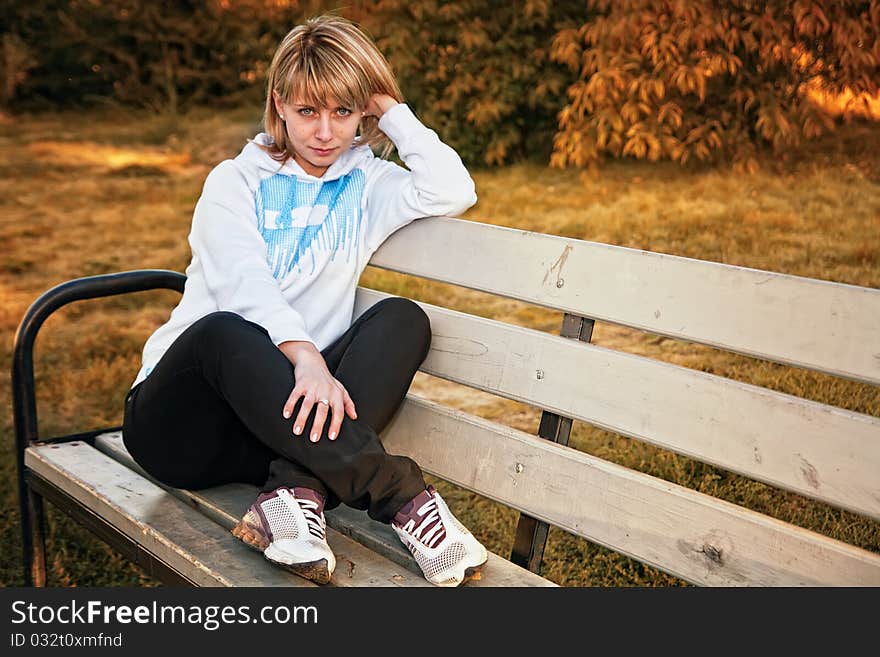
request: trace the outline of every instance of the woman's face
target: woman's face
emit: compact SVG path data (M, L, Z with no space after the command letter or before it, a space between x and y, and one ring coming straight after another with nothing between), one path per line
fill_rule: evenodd
M330 165L351 146L358 129L359 122L363 114L362 108L350 108L342 106L333 97L327 98L327 107L316 107L295 100L291 104L283 103L274 95L275 108L284 121L288 138L294 151L294 159L306 172L316 177L321 177Z

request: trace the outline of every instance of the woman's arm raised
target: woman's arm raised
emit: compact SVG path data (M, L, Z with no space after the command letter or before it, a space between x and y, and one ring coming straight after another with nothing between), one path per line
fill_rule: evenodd
M390 97L374 96L367 107L367 113L372 108L384 110L380 116L376 111L371 112L380 117L379 127L394 143L401 158L409 170L391 162L377 158L371 161L367 180L367 205L370 216L366 241L369 248L375 249L393 232L415 219L428 216L454 216L462 213L476 202L475 185L456 151L442 142L436 133L421 123L407 105L394 103Z

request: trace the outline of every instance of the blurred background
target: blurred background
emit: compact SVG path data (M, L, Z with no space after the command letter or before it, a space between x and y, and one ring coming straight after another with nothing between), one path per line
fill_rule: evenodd
M233 157L260 128L267 68L279 39L305 17L331 11L360 23L386 53L412 110L460 153L476 180L479 200L464 219L876 288L880 279L880 0L509 1L372 0L342 3L277 0L198 0L177 2L134 0L10 0L0 6L0 336L0 480L0 585L16 585L21 577L9 372L14 331L29 304L47 288L71 278L136 268L186 269L189 222L205 176L220 160ZM41 435L56 435L121 423L122 400L138 369L143 342L177 303L172 293L148 293L69 307L48 321L36 346ZM575 422L571 444L575 448L880 553L880 527L877 523L633 440ZM597 322L592 341L880 417L876 388ZM550 535L544 575L564 586L676 586L683 581L555 529ZM156 585L153 581L49 507L49 578L52 585ZM559 332L561 315L515 302L368 268L361 284L544 331ZM534 434L541 411L419 374L413 392ZM435 481L456 512L494 552L509 554L517 514L488 500Z
M339 3L274 0L211 0L179 2L128 0L40 0L6 3L3 10L2 107L16 112L78 107L124 106L173 115L201 106L225 108L261 103L267 64L277 43L302 17L331 10L358 22L372 35L395 68L410 103L472 164L500 165L531 158L563 166L584 166L611 157L684 162L730 160L750 165L759 150L768 147L780 152L834 129L837 118L880 117L877 34L880 8L876 2L841 1L757 2L582 1L458 2L379 0Z

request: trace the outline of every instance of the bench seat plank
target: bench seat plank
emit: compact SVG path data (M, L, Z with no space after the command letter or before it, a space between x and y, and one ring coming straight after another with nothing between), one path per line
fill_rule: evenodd
M159 486L85 443L75 441L69 443L31 447L26 452L26 465L43 479L60 488L123 531L127 536L199 586L316 586L312 582L270 564L257 552L247 547L229 532L230 526L222 526L178 499ZM424 578L415 576L395 563L373 552L339 532L328 530L328 541L338 558L338 567L329 585L338 586L431 586Z
M121 530L145 549L200 586L228 586L252 583L259 585L312 585L307 581L280 571L276 573L260 567L262 558L209 519L198 513L153 484L84 443L78 441L62 444L31 447L25 453L26 464L33 472L70 495Z
M362 550L378 553L400 567L393 577L394 583L407 586L420 585L430 585L423 577L417 564L389 526L374 521L361 511L341 506L326 513L327 524L337 532L354 540ZM256 487L244 484L230 484L200 491L167 488L167 490L212 519L221 526L231 528L259 493ZM529 586L557 586L552 582L516 565L490 551L489 560L482 580L468 582L467 587ZM96 447L117 461L149 478L129 455L122 441L121 432L109 432L96 438ZM334 579L341 577L343 568L352 561L342 548L333 547L339 563Z
M674 451L696 459L880 521L880 497L877 493L880 468L880 419L695 370L421 303L431 320L433 335L430 353L420 369L426 373L535 406ZM387 295L361 287L357 295L356 316Z
M555 443L410 395L381 437L389 452L413 457L424 470L595 542L696 584L720 586L752 585L775 586L876 586L880 585L880 554L873 553L715 498L609 462Z
M370 265L453 284L675 338L697 342L773 361L805 367L864 382L880 384L880 290L741 267L444 217L422 219L393 234L372 256Z

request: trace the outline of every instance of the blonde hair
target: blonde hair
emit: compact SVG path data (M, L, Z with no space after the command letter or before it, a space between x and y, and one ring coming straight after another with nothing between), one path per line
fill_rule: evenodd
M384 93L403 103L403 98L389 64L373 42L361 29L349 20L333 15L324 15L309 19L292 29L284 38L276 50L268 72L266 105L263 119L264 129L273 139L275 143L267 148L274 159L283 162L294 156L287 135L286 128L275 106L273 92L285 103L296 101L319 107L326 107L328 97L333 97L344 106L356 111L364 108L374 93ZM365 115L360 121L360 143L381 149L381 157L387 157L394 145L378 127L378 117Z

